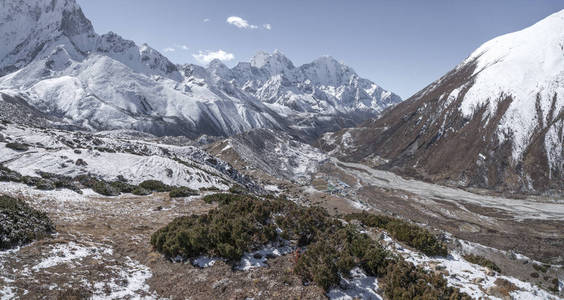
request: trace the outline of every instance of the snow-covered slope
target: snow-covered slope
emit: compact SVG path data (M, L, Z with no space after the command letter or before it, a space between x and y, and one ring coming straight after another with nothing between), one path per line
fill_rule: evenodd
M373 117L386 107L399 101L399 97L383 90L371 82L359 78L352 70L328 58L297 68L279 52L272 54L260 53L249 63L242 63L231 70L219 61L214 61L206 68L194 65L176 66L160 53L146 45L139 46L113 33L98 35L82 12L75 0L1 0L0 16L0 94L8 94L22 99L41 111L60 118L71 124L93 129L133 129L161 135L183 135L194 137L204 134L226 136L243 132L255 128L268 128L291 130L304 137L358 122L358 116ZM289 129L287 125L323 116L325 122L311 122ZM331 126L335 119L345 120Z
M350 156L356 160L369 158L374 163L383 165L411 175L455 184L514 190L528 192L554 190L561 193L564 187L564 11L560 11L523 30L498 37L481 46L452 71L396 107L380 119L368 122L358 129L326 136L319 142L328 151L344 151L340 157ZM345 140L355 147L345 147L339 143Z
M92 175L108 181L114 181L121 177L134 185L146 180L159 180L166 184L178 186L186 186L194 189L215 187L224 190L235 184L245 186L251 191L262 192L260 187L226 163L193 146L179 146L160 143L158 138L145 136L128 137L126 133L102 132L94 134L86 132L46 129L14 124L0 125L0 165L17 172L24 176L38 176L39 172L43 172L72 177L80 175ZM5 146L10 143L19 143L28 145L28 150L17 151Z
M468 57L463 65L472 63L476 65L474 72L474 82L467 90L460 105L460 110L465 117L471 117L481 108L486 107L485 118L490 119L495 116L501 101L509 96L512 100L498 125L498 138L502 144L507 138L513 141L512 158L517 161L522 157L535 133L540 129L548 129L545 139L545 145L551 169L562 169L563 157L562 128L564 121L559 115L564 105L564 11L560 11L526 29L496 38L484 44ZM452 96L459 92L453 91Z

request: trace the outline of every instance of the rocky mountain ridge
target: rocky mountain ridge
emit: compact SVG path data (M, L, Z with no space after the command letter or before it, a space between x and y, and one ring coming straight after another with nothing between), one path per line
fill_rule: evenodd
M401 101L399 97L360 77L350 68L331 58L325 57L300 67L294 67L293 63L278 51L272 54L259 53L248 63L241 63L230 69L219 61L213 61L206 67L194 65L175 65L159 52L145 44L140 46L111 32L103 35L97 34L75 0L29 0L2 1L0 37L7 42L0 48L0 93L20 98L36 109L76 126L95 130L132 129L160 135L183 135L193 138L202 135L228 136L256 128L271 128L285 131L309 141L324 132L358 124L362 120L377 116L382 110Z

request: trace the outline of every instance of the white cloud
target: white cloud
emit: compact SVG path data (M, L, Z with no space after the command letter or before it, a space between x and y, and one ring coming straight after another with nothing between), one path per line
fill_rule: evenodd
M163 52L174 52L175 50L175 48L169 47L165 48L164 47Z
M208 63L215 59L218 59L222 61L229 61L234 59L235 58L234 54L226 52L225 51L220 49L221 50L215 51L201 51L200 50L198 54L193 54L194 58L201 63Z
M212 21L208 18L206 18L202 20L204 21L202 22L206 23Z
M267 30L271 30L272 28L271 24L264 24L263 27Z
M258 27L257 25L253 25L248 23L248 21L240 17L236 16L231 16L227 18L226 22L239 28L248 29L257 29Z

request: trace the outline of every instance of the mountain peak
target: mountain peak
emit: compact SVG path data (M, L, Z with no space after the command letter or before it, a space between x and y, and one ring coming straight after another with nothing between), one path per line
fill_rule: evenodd
M221 67L225 67L225 64L219 59L216 58L211 61L210 60L209 67L212 68Z
M330 56L322 56L310 63L304 65L299 68L306 77L320 84L336 86L344 84L349 81L354 77L358 77L354 70L346 65L338 61L334 58Z
M370 123L368 127L377 131L372 137L362 136L353 141L356 153L347 153L346 156L356 156L360 160L375 154L390 161L386 164L401 171L408 169L437 182L458 182L462 185L521 192L543 192L553 190L562 190L564 181L564 121L562 114L564 103L564 11L560 11L522 30L500 36L483 44L458 66L409 99Z
M270 72L271 75L282 73L295 68L292 62L279 50L275 50L272 54L263 51L259 51L251 60L251 66L261 69L265 69Z
M42 46L46 41L64 37L72 40L76 47L83 51L87 51L82 46L87 39L95 34L92 24L84 15L81 9L75 0L12 0L0 2L0 23L2 27L0 34L0 69L0 75L5 72L19 68L31 60L42 50Z

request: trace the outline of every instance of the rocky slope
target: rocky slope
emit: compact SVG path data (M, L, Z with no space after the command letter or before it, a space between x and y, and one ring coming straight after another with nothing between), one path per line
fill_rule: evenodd
M524 30L501 36L486 43L480 47L452 71L388 112L380 119L367 122L358 128L325 135L319 142L322 148L349 160L364 160L399 172L432 180L466 186L474 186L524 192L562 192L564 188L564 83L564 11L560 11Z
M263 171L267 174L274 177L299 182L309 182L311 175L318 171L319 165L329 158L317 149L309 145L296 140L286 133L269 129L255 129L205 146L206 150L211 154L221 159L229 162L233 165L242 169L254 169Z
M11 1L3 0L0 4L0 38L4 41L0 48L0 93L21 99L35 109L73 125L96 130L119 129L134 129L160 135L181 135L196 137L202 134L221 136L228 136L256 128L268 128L288 130L307 139L329 130L355 125L361 120L376 116L383 109L400 101L399 97L360 77L351 69L330 58L323 58L298 68L278 52L271 55L260 53L249 63L241 63L231 70L218 61L213 61L207 68L195 65L176 66L157 51L146 45L139 46L111 32L103 35L97 34L74 0L25 0Z

